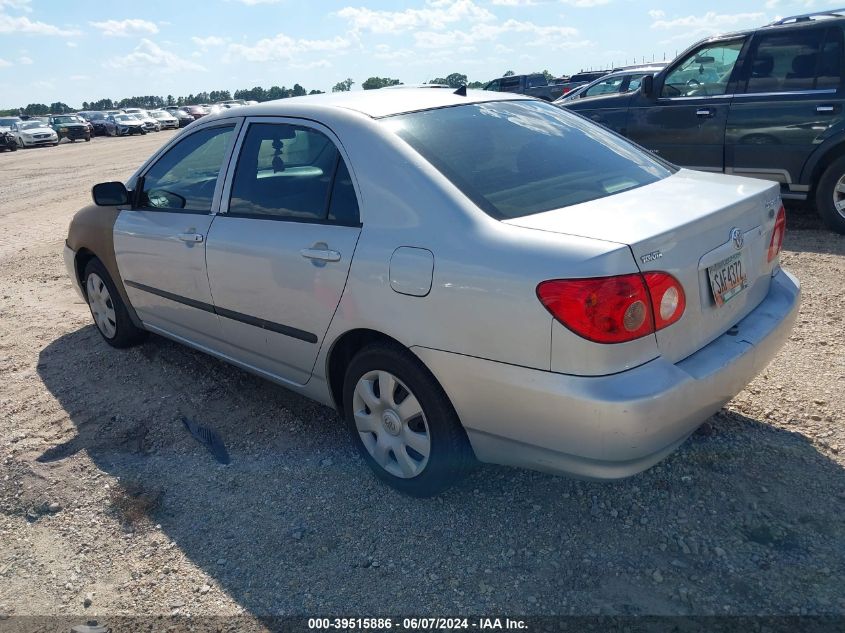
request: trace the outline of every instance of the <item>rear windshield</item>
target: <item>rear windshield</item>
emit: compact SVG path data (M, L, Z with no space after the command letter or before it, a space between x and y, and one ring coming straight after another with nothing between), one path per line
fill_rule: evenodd
M626 141L578 116L547 103L536 101L502 101L471 104L387 117L383 121L387 125L488 214L498 219L516 218L594 200L655 182L673 174L672 168Z

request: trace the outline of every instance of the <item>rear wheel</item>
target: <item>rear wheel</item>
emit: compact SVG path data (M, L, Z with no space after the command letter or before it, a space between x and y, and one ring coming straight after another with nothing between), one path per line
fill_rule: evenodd
M85 293L91 313L98 330L107 343L117 348L129 347L139 342L145 338L146 332L135 326L132 322L127 309L103 264L96 257L86 265L83 277L84 281Z
M841 234L845 234L845 155L833 162L825 171L820 179L816 188L816 206L819 214L827 226L832 230Z
M437 494L457 482L466 472L472 460L472 455L466 435L448 398L432 375L414 355L398 346L377 343L366 348L354 357L347 370L343 390L344 413L348 429L360 453L379 479L408 494L421 497Z

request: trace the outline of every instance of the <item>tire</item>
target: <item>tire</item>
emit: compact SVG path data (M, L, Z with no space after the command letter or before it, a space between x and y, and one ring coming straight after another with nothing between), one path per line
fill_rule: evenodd
M446 394L429 371L414 355L397 345L375 344L362 349L351 361L346 372L343 391L343 413L350 436L364 459L378 478L400 491L415 497L429 497L441 492L464 477L473 460L470 446L460 421ZM385 388L393 384L392 392L388 397Z
M17 141L17 145L19 148L24 149L25 147L21 138L18 138Z
M91 141L91 137L89 136L85 138L86 143Z
M142 135L146 135L147 133L148 132L144 129L141 129L140 134Z
M816 189L816 208L823 221L828 228L840 234L845 234L845 192L837 192L837 185L845 185L845 156L839 158L829 165L819 180ZM843 210L838 210L836 206L838 200Z
M103 339L110 345L116 348L126 348L141 342L146 336L146 331L135 326L130 319L128 311L104 265L98 259L94 258L86 265L83 277L85 295L95 324Z

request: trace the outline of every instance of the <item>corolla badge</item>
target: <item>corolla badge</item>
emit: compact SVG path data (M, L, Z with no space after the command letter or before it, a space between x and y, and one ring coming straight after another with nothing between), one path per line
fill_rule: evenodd
M744 244L744 236L740 228L733 227L730 232L730 238L733 243L736 250L740 250Z

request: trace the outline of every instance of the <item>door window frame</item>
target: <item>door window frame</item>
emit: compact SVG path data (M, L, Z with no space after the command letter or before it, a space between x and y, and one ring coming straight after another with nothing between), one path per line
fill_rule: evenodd
M362 197L353 166L343 145L331 129L324 125L310 119L280 115L281 116L253 116L244 119L229 159L226 171L226 177L221 190L217 214L223 217L244 218L269 221L342 226L356 228L363 226ZM321 219L255 214L229 214L229 205L237 164L251 124L284 124L311 129L324 135L333 143L339 155L340 159L344 161L350 176L358 207L359 220L357 224L329 219L328 217ZM327 215L330 210L331 195L333 191L339 164L336 162L327 197Z
M667 67L661 74L659 86L655 86L658 92L657 103L664 103L695 101L719 99L732 99L737 91L739 74L744 67L750 44L753 38L749 35L744 35L706 41L688 49L678 57L676 62ZM724 94L718 95L677 96L671 97L662 95L666 80L672 72L693 55L698 54L701 50L715 46L743 41L743 43L727 83Z
M198 125L188 134L179 133L152 155L127 182L126 186L130 193L130 203L124 208L119 209L141 212L166 213L174 213L192 215L216 215L219 211L221 194L236 143L243 125L244 117L226 117ZM179 143L199 132L214 128L229 128L233 128L231 138L227 149L224 154L214 191L212 195L211 207L209 211L202 211L190 209L160 209L149 207L137 207L140 193L137 189L139 183L143 185L143 178L167 153Z

